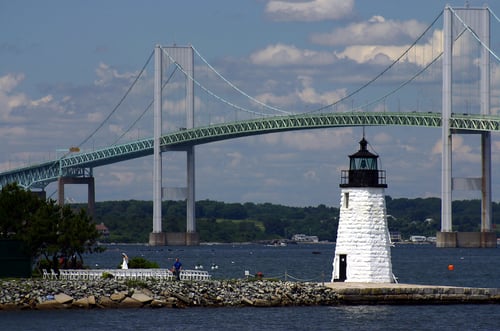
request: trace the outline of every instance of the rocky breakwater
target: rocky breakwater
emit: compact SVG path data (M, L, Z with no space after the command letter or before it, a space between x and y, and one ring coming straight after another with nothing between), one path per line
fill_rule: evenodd
M147 307L156 308L165 307L178 308L200 306L204 307L253 306L263 307L274 306L310 305L331 305L337 303L337 296L334 290L317 283L301 283L277 281L217 280L192 282L188 281L130 280L102 279L94 280L57 280L24 279L18 280L0 281L0 310L38 309L97 308L134 308Z
M95 280L58 280L22 279L20 280L0 280L0 310L42 309L57 309L78 308L83 309L116 308L156 308L167 307L174 308L197 307L233 307L250 306L259 307L329 305L393 304L451 304L500 303L500 289L413 285L404 284L322 283L305 283L263 280L226 280L194 281L138 280L99 279Z

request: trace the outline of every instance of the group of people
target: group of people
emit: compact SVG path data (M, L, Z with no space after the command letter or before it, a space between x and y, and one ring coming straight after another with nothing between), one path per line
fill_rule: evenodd
M171 270L174 275L176 278L176 280L180 280L180 273L182 269L182 264L179 259L180 258L176 258ZM122 253L122 261L121 268L124 269L128 269L129 258L128 257L125 253Z

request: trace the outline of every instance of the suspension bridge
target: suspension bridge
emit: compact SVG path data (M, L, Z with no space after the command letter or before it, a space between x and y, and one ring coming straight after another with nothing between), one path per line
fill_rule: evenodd
M71 152L52 160L0 172L0 186L15 182L22 187L45 195L45 187L52 182L58 182L58 200L61 204L65 202L64 184L88 184L88 212L92 215L95 202L94 168L143 157L153 154L153 230L150 235L150 245L195 245L199 243L195 218L195 146L235 138L289 131L362 126L404 126L440 128L442 133L442 170L441 191L442 209L441 230L437 235L437 247L496 247L496 233L492 230L491 211L491 133L500 131L500 117L496 113L497 107L491 107L491 72L498 66L500 59L490 47L490 19L500 20L489 8L458 8L446 7L421 35L385 69L368 82L330 103L308 111L290 111L271 106L247 94L222 75L192 46L163 46L157 45L131 87L103 123L77 147L72 148ZM126 137L134 125L152 110L154 123L152 137L114 143L106 147L84 151L83 146L90 141L116 111L140 80L147 65L154 57L154 97L137 119L120 138ZM161 202L168 190L163 186L162 171L162 154L173 151L186 152L187 186L178 192L187 202L185 233L162 233ZM481 231L476 233L458 233L453 231L451 210L452 191L457 188L481 191ZM481 178L452 178L452 135L476 134L481 137ZM442 98L440 107L422 107L417 111L408 108L404 111L387 111L397 101L400 110L399 97L417 81L422 84L437 75L442 77ZM202 78L210 75L217 77L225 86L244 98L251 107L226 99L202 82ZM184 112L166 125L162 120L166 101L174 99L183 104ZM195 107L208 104L208 100L229 110L226 115L204 113L198 117ZM377 95L364 104L354 107L354 98L364 99L363 93L378 83ZM471 45L476 48L466 67L459 56ZM195 76L194 69L195 55L205 64L205 70ZM440 18L443 22L441 38L436 38L436 31L432 29ZM438 45L432 45L430 52L421 45L434 39L443 41ZM177 73L185 83L182 92L178 92L179 81L175 82L173 78ZM453 79L454 75L466 75L470 86ZM392 84L393 88L378 92L396 77L405 77ZM463 93L469 94L464 102ZM397 73L390 77L392 70ZM168 91L171 85L177 86Z

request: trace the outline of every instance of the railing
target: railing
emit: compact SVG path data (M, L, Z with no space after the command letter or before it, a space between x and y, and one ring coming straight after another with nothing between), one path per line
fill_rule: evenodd
M341 170L341 182L340 187L387 187L386 180L386 174L385 170Z
M174 274L168 269L59 269L59 275L52 270L49 273L47 270L43 270L43 278L48 279L80 280L89 280L102 278L104 274L110 274L116 279L140 279L144 280L149 279L170 280L174 280L175 278ZM194 270L181 270L180 275L181 280L201 281L208 280L212 277L208 273L208 271Z

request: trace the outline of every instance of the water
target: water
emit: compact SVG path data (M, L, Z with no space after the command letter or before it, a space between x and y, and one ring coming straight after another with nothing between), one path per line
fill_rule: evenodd
M37 311L0 312L0 323L2 330L95 330L99 329L142 330L368 330L499 330L500 306L483 305L365 306L246 308L219 308L87 310ZM242 278L246 269L252 274L261 271L266 276L292 280L329 281L334 245L330 244L290 245L286 247L270 247L259 245L216 245L192 247L175 247L161 248L142 245L110 245L104 254L85 256L86 264L103 268L115 268L121 263L120 252L126 252L130 257L141 256L149 260L158 262L164 268L172 266L175 257L179 257L187 268L194 269L194 265L201 264L216 278ZM402 283L483 287L500 287L500 249L438 249L430 245L398 245L392 249L393 271ZM211 263L217 264L219 268L211 271ZM450 264L454 265L454 271L447 270Z

